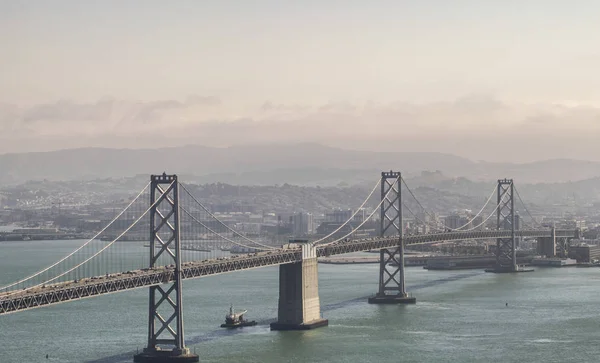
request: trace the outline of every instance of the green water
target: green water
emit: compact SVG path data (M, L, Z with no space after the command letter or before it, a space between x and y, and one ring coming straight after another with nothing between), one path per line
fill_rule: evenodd
M418 304L409 306L382 306L366 304L366 297L376 290L378 265L319 265L320 293L324 317L331 321L328 327L306 332L271 332L267 324L276 317L278 280L277 268L256 269L184 282L184 314L187 345L198 354L203 362L586 362L596 361L600 350L600 269L588 268L540 269L532 273L509 275L486 274L479 271L427 271L420 268L407 268L407 284ZM147 289L142 289L0 316L0 362L130 362L137 348L142 349L147 337ZM81 242L51 242L0 243L0 284L7 283L55 260ZM219 329L230 303L249 311L246 317L259 321L259 326L232 331Z

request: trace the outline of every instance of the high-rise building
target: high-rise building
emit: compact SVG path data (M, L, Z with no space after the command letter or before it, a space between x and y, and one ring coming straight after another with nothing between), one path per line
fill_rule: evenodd
M461 217L459 222L459 226L457 227L461 227L462 230L469 229L473 228L472 227L472 225L470 217Z
M472 227L478 227L475 229L480 230L484 229L485 226L483 224L483 218L482 216L478 216L472 219Z
M449 228L450 229L456 229L461 226L461 218L459 215L455 214L456 215L450 215L445 218L445 226Z
M343 223L350 219L350 218L353 214L353 210L347 209L349 210L335 210L330 213L327 213L326 217L326 221L329 222Z
M296 236L303 236L315 233L314 232L314 219L312 214L308 213L298 213L290 217L291 221L293 234Z

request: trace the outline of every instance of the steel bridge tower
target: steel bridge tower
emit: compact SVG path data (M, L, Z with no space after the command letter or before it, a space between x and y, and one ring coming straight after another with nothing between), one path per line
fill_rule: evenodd
M399 238L397 247L390 249L380 249L379 289L376 295L368 299L368 303L381 304L416 303L416 298L408 296L405 289L404 261L403 221L402 210L401 177L401 172L381 172L381 194L380 221L380 237L390 236Z
M134 356L134 362L148 363L169 362L199 362L199 356L190 353L189 349L185 347L184 334L182 300L182 283L180 227L179 188L177 176L164 173L160 175L152 175L150 189L150 228L149 267L153 268L162 255L162 262L166 260L175 266L174 270L164 272L163 280L164 286L150 286L149 291L149 311L148 344L143 352Z
M507 238L498 238L496 245L496 263L494 268L485 271L498 273L515 272L522 272L533 271L529 269L520 269L517 263L516 250L515 218L514 199L514 184L512 179L499 179L497 186L497 230L511 230L511 237Z

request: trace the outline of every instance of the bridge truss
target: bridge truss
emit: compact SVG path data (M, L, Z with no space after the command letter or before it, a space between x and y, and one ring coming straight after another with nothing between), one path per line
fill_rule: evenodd
M397 238L397 245L391 248L380 248L379 288L376 296L369 299L369 303L415 302L415 298L409 298L405 289L404 261L403 220L402 211L401 172L382 172L381 177L380 236L392 235Z
M185 347L184 334L182 300L182 272L180 228L179 185L176 175L152 175L150 189L150 249L149 268L154 269L159 258L163 255L174 264L174 269L169 279L164 279L162 285L153 285L149 287L149 310L148 343L143 352L134 357L134 362L151 362L158 356L183 357L189 362L198 361L198 356L191 355L189 349ZM165 346L171 348L166 350L161 347Z
M512 179L500 179L497 185L497 229L502 230L510 230L510 238L498 238L496 248L496 269L498 272L509 271L518 271L516 255L515 217L514 202L514 185Z
M152 355L165 353L192 357L185 346L182 304L182 280L262 267L302 262L302 255L300 246L287 245L281 246L226 220L223 216L200 203L196 195L203 192L179 183L177 176L164 174L151 176L151 182L105 227L89 240L59 261L36 273L0 288L0 315L75 300L149 286L148 343L144 353ZM402 198L402 184L421 208L426 211L398 172L382 172L378 183L353 215L330 234L311 243L315 246L318 257L380 249L379 288L371 303L410 303L416 301L405 291L404 260L404 246L426 243L478 239L496 239L497 267L511 272L516 269L516 239L526 237L554 238L566 241L579 235L577 231L542 228L518 230L515 225L515 205L514 194L518 194L511 179L498 180L496 207L481 224L451 228L434 224L436 232L405 236L403 210L408 210L417 219ZM381 192L379 202L365 219L348 232L341 232L367 204L378 186ZM358 239L352 237L362 226L373 218L379 210L379 237ZM480 229L495 214L497 218L497 227L494 231ZM234 248L242 249L243 254L229 255L222 252ZM481 215L491 199L492 195L477 215ZM141 248L143 241L149 241L148 245Z

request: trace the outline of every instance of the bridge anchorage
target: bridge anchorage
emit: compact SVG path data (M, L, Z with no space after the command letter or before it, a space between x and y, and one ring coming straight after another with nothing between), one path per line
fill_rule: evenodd
M134 362L145 363L155 363L180 362L184 363L199 362L199 357L193 353L185 346L184 335L182 299L182 272L180 227L179 185L176 175L163 175L152 175L150 189L150 252L149 267L154 268L157 261L163 254L172 261L175 267L172 277L165 277L168 288L159 285L149 286L149 311L148 344L141 354L134 355ZM165 318L160 312L168 314ZM174 324L175 328L170 325Z
M381 172L380 238L384 238L388 235L397 236L397 246L390 248L386 248L380 249L379 289L375 296L368 299L368 302L372 304L412 304L416 303L416 298L407 295L405 288L404 247L402 205L401 180L401 172Z
M572 235L565 235L564 231L557 231L555 227L552 227L550 237L537 237L537 254L546 257L553 257L568 258L570 246L572 239L580 239L580 230L576 229Z
M277 322L270 324L270 330L308 330L328 325L328 320L321 317L320 302L318 287L318 272L317 247L310 243L302 243L301 247L302 253L301 262L279 265L279 287L278 318Z

